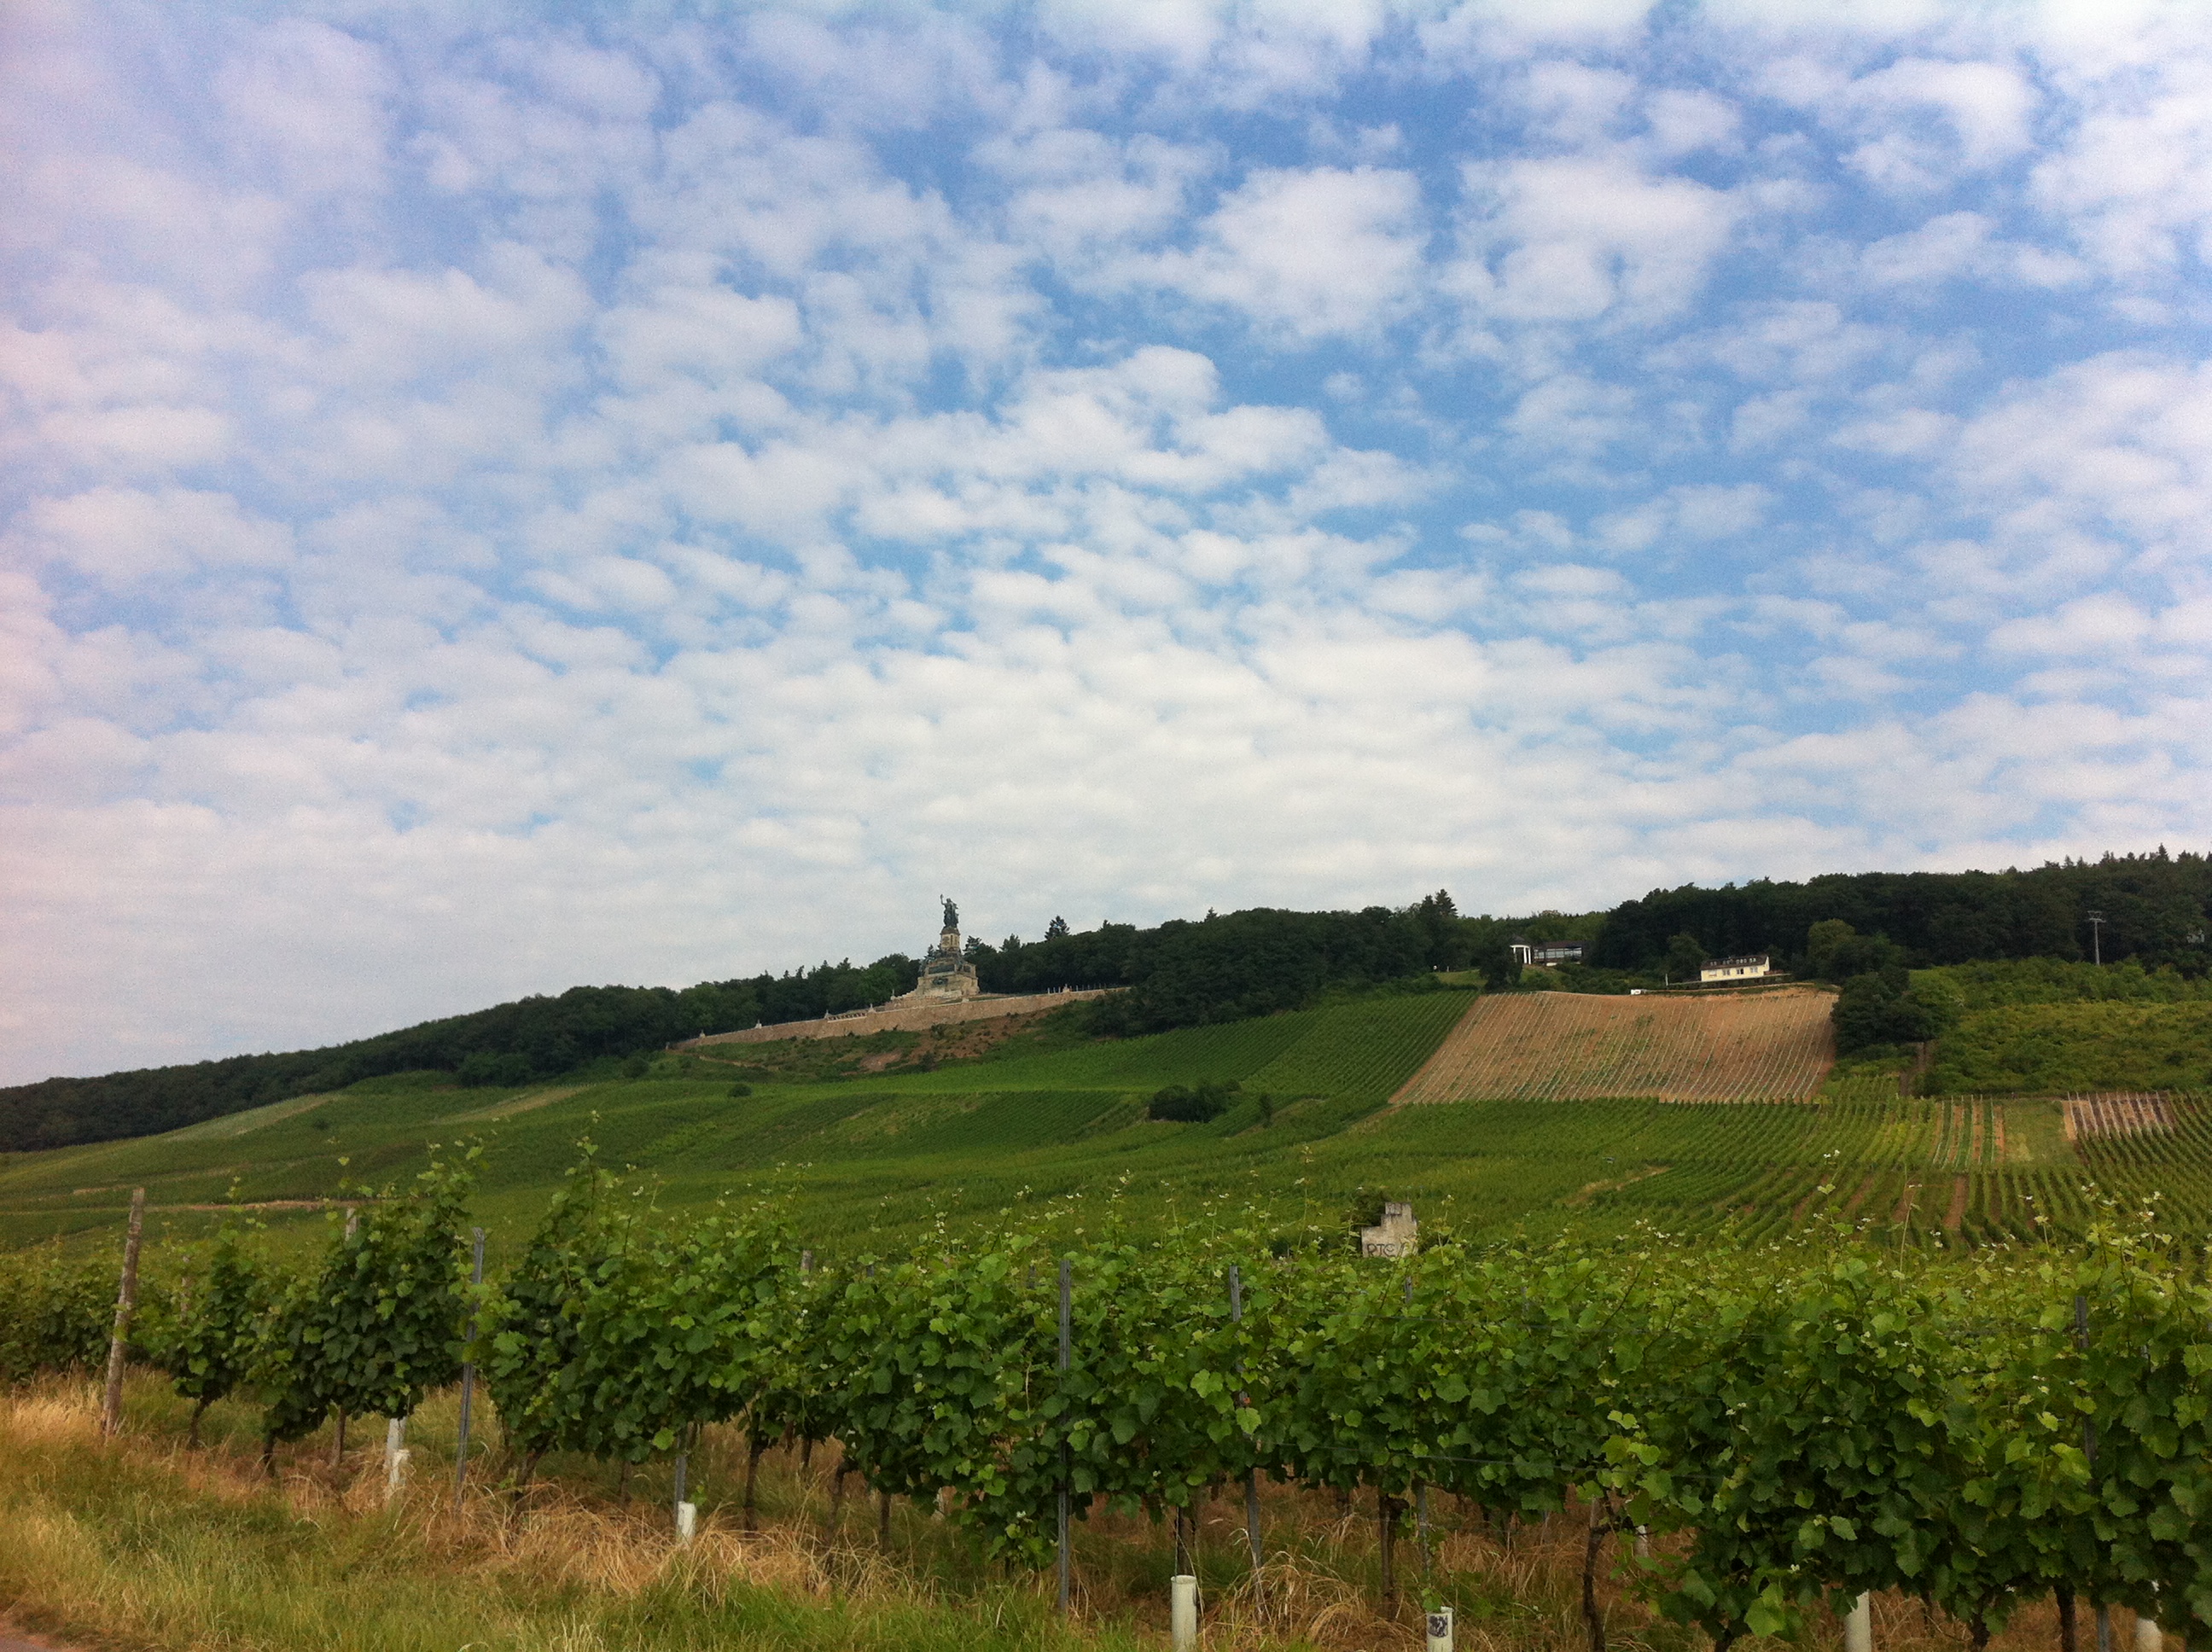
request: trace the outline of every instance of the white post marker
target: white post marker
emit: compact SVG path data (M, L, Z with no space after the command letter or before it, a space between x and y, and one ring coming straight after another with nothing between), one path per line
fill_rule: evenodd
M1454 1652L1454 1613L1450 1606L1443 1606L1426 1612L1425 1616L1426 1639L1425 1652Z
M1198 1643L1198 1613L1197 1579L1194 1575L1180 1574L1171 1577L1170 1616L1171 1637L1174 1652L1195 1652Z
M1845 1652L1872 1652L1873 1643L1870 1594L1863 1593L1856 1600L1844 1623Z
M390 1501L402 1494L406 1484L412 1456L411 1449L402 1447L390 1452L387 1460L386 1501Z
M388 1467L404 1448L406 1423L404 1418L388 1418L385 1455Z
M697 1511L696 1503L687 1501L676 1503L676 1532L679 1545L689 1546L696 1536L697 1521Z
M2163 1652L2163 1638L2162 1632L2155 1619L2147 1614L2139 1613L2135 1619L2134 1642L2135 1652Z

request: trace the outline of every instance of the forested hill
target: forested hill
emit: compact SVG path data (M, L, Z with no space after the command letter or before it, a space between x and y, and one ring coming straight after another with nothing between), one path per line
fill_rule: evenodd
M255 1055L0 1089L0 1151L24 1151L151 1133L399 1071L444 1070L465 1084L522 1084L702 1033L805 1019L880 1003L915 986L917 962L893 954L863 968L847 963L675 989L617 987L577 987L318 1050ZM1033 992L1066 986L1132 987L1097 1011L1100 1032L1139 1031L1234 1019L1295 1007L1328 987L1416 976L1477 957L1476 934L1504 934L1498 920L1460 921L1447 896L1431 896L1408 909L1315 914L1255 910L1145 929L1113 924L1076 933L1055 920L1044 939L968 945L987 992ZM1503 970L1504 941L1493 938L1487 957Z
M1766 951L1790 969L1802 963L1810 925L1833 918L1900 944L1915 964L2090 954L2089 911L2103 912L2102 956L2203 974L2212 869L2203 854L2156 853L1996 872L1836 875L1806 881L1656 891L1606 914L1463 918L1443 890L1407 908L1316 914L1259 908L1143 928L1110 923L1078 932L1055 919L1041 939L968 944L986 991L1023 993L1066 986L1126 987L1091 1011L1094 1031L1113 1036L1235 1019L1296 1007L1333 990L1425 977L1432 969L1475 968L1497 985L1516 975L1505 946L1515 936L1588 941L1593 968L1657 975L1675 937L1690 935L1707 956ZM842 963L675 988L577 987L319 1050L259 1055L0 1089L0 1150L21 1151L146 1134L394 1072L451 1072L460 1083L523 1084L710 1031L805 1018L883 1001L914 985L916 962L894 954L866 966Z
M1767 952L1793 966L1802 963L1810 925L1838 918L1863 934L1881 934L1906 950L1916 966L2039 957L2086 960L2096 944L2087 914L2101 912L2101 957L2106 963L2130 957L2149 968L2169 963L2193 975L2205 966L2208 905L2212 907L2212 863L2202 853L2168 854L2163 847L2154 853L1988 872L1830 875L1800 883L1759 881L1715 889L1690 886L1651 893L1607 913L1589 962L1620 971L1649 969L1664 957L1673 935L1693 935L1709 956Z

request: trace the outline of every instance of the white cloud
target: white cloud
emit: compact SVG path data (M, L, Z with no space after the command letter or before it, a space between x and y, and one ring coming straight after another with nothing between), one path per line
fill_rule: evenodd
M2198 39L2171 44L2148 61L2124 64L2107 85L2090 87L2079 122L2033 167L2033 198L2070 234L2081 258L2117 276L2136 280L2207 258L2212 240L2212 41L2203 37L2200 15Z
M2204 524L2212 519L2212 367L2137 353L2112 353L2066 366L2045 377L2012 386L1960 431L1954 461L1961 482L2025 545L2076 534L2121 532L2142 544L2148 564L2173 569L2200 563L2209 548Z
M1826 124L1855 143L1844 157L1846 165L1880 190L1914 193L1944 188L1961 174L1985 172L2016 159L2029 149L2039 97L2031 80L2014 64L1989 61L1906 55L1856 77L1829 59L1805 54L1771 63L1761 77L1769 94L1811 110Z
M2151 629L2151 618L2124 598L2106 592L2070 603L2053 614L2014 619L1997 627L1990 635L1990 647L1999 651L2062 655L2100 655L2116 666L2124 665Z
M230 495L177 489L146 490L103 487L67 498L34 501L22 515L16 542L31 559L56 562L120 592L148 580L175 578L204 568L230 567L275 568L288 565L293 556L292 533L284 524L251 518Z
M284 19L256 33L246 52L216 70L212 88L224 111L223 130L240 165L280 182L295 200L382 192L387 165L394 76L380 50L326 24L302 19Z
M2053 288L2079 283L2087 276L2081 262L2068 254L1996 239L1992 220L1979 213L1963 211L1938 216L1912 231L1875 241L1862 252L1861 268L1865 278L1877 286L1888 287L1967 278L2014 282Z
M1165 286L1200 301L1230 306L1263 329L1303 341L1367 330L1401 312L1419 275L1425 234L1418 184L1407 172L1362 167L1357 168L1266 169L1251 173L1197 228L1197 244L1191 251L1168 251L1120 267L1121 281Z
M976 13L753 14L729 30L611 15L585 34L496 6L465 27L364 4L337 23L137 13L137 39L88 14L42 13L8 110L22 204L0 228L0 440L17 489L0 528L0 1041L10 1076L326 1040L584 979L685 981L918 944L936 890L955 888L986 933L1238 904L1365 904L1446 884L1473 910L1598 903L1681 879L2029 859L2180 836L2202 815L2212 398L2203 382L2197 37L2148 13L2101 31L1948 9L1650 15L1644 6L1267 4L1045 9L1023 30Z
M1695 544L1737 537L1760 525L1772 501L1769 490L1759 483L1745 483L1729 487L1703 484L1677 486L1660 497L1629 510L1607 513L1593 524L1593 539L1608 551L1628 553L1669 548L1668 541Z
M1646 323L1677 313L1692 301L1741 216L1741 207L1723 192L1687 178L1644 176L1616 156L1595 156L1468 163L1462 176L1470 203L1460 235L1464 255L1446 279L1478 313L1509 321L1576 323L1613 316Z

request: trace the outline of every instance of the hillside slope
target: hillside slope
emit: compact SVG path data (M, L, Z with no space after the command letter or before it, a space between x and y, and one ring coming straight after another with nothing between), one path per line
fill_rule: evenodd
M481 1205L494 1218L536 1209L588 1137L605 1163L637 1167L674 1203L706 1202L732 1188L785 1192L823 1210L823 1232L892 1230L926 1219L937 1206L1067 1193L1108 1181L1140 1163L1162 1188L1206 1195L1227 1166L1285 1155L1376 1108L1422 1063L1472 1000L1465 992L1361 999L1259 1019L1037 1053L1013 1045L995 1058L875 1078L757 1084L738 1098L714 1049L660 1058L649 1077L578 1085L462 1089L438 1072L392 1076L147 1138L9 1157L0 1163L0 1238L15 1242L113 1225L133 1185L146 1184L158 1220L184 1230L207 1226L232 1188L281 1223L302 1219L284 1205L329 1199L346 1182L379 1184L419 1169L429 1143L480 1136L488 1142ZM1202 1127L1145 1121L1144 1101L1162 1086L1207 1080L1243 1084L1239 1105ZM1263 1127L1258 1096L1275 1097L1275 1120Z
M439 1073L395 1076L147 1139L15 1156L0 1162L0 1243L73 1236L76 1243L112 1243L135 1184L148 1187L155 1238L206 1232L229 1193L259 1206L280 1242L306 1244L324 1230L320 1206L350 1184L389 1182L422 1167L430 1144L482 1137L487 1145L476 1210L492 1234L495 1267L535 1224L585 1138L665 1208L705 1208L721 1198L774 1200L808 1244L830 1255L884 1252L937 1231L1019 1218L1086 1233L1116 1224L1156 1227L1198 1216L1345 1231L1381 1197L1411 1199L1424 1224L1480 1237L1569 1231L1594 1241L1636 1225L1759 1241L1850 1221L1909 1243L2014 1242L2087 1225L2109 1194L2130 1210L2158 1194L2162 1230L2212 1237L2212 1101L2175 1090L2069 1112L2058 1100L1902 1098L1891 1072L1834 1073L1814 1101L1747 1106L1731 1102L1492 1098L1385 1107L1453 1036L1539 994L1491 1000L1443 993L1369 999L1245 1022L1054 1050L1014 1044L984 1060L892 1075L761 1083L736 1097L728 1070L697 1056L664 1056L647 1077L584 1084L462 1090ZM1230 1113L1206 1125L1153 1122L1143 1115L1152 1090L1208 1079L1241 1084ZM1552 1011L1643 1011L1645 999L1551 1005Z
M1519 993L1486 998L1474 1005L1396 1099L1404 1102L1504 1099L1560 1100L1638 1096L1682 1101L1806 1100L1816 1095L1835 1058L1830 993L1812 989L1787 988L1771 992L1708 996L1604 997L1554 993Z
M2063 1093L2077 1090L2212 1088L2212 1003L2101 1001L2002 1005L1967 1014L1956 1029L1938 1041L1932 1063L1919 1088L1929 1094Z

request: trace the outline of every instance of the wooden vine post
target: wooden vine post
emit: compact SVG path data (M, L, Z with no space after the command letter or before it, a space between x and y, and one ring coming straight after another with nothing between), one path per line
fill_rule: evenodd
M104 1436L112 1436L120 1428L125 1358L130 1328L135 1311L138 1266L143 1233L145 1192L142 1186L133 1190L124 1259L107 1363L101 1424Z
M476 1372L473 1358L464 1362L461 1375L459 1409L457 1446L454 1509L457 1515L461 1511L467 1470ZM483 1280L486 1230L478 1226L472 1230L471 1287L481 1287ZM472 1293L471 1313L467 1322L466 1340L472 1347L477 1333L477 1316Z
M1057 1600L1059 1613L1064 1618L1069 1613L1072 1591L1070 1530L1072 1466L1069 1443L1063 1437L1057 1503ZM1064 1256L1060 1260L1059 1276L1058 1369L1064 1376L1072 1369L1071 1260Z
M1247 1537L1250 1553L1255 1606L1264 1613L1265 1598L1262 1570L1262 1548L1256 1467L1248 1467L1245 1477ZM1237 1265L1232 1263L1228 1269L1231 1324L1242 1325L1241 1272ZM1240 1402L1249 1405L1249 1394L1239 1393ZM1243 1374L1243 1363L1240 1356L1237 1365L1239 1376Z
M696 1533L696 1507L688 1497L688 1461L690 1443L690 1430L688 1426L679 1433L673 1467L673 1512L676 1534L679 1544L689 1545Z
M1377 1486L1376 1499L1382 1594L1385 1615L1395 1615L1399 1601L1395 1561L1395 1539L1399 1501Z

